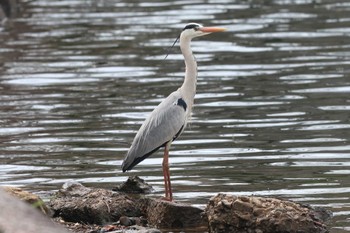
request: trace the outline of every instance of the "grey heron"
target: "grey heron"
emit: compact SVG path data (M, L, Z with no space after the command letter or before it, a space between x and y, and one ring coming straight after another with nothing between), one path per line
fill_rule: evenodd
M122 164L122 171L124 172L131 169L145 159L162 147L165 147L163 160L162 164L165 188L165 200L173 201L170 178L169 165L169 150L172 143L184 130L191 113L194 97L196 92L197 72L197 64L192 52L190 45L192 39L201 36L216 32L220 32L226 29L218 27L205 27L196 23L191 23L186 25L179 36L174 43L180 38L180 46L184 59L186 68L184 81L181 87L172 93L158 105L146 119L137 133L126 155Z

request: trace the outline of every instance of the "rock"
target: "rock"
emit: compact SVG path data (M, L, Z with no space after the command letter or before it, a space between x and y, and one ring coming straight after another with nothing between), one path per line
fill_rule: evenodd
M54 224L51 220L31 206L24 202L12 196L0 189L0 232L3 233L45 233L49 232L52 233L67 233L69 232L62 227Z
M103 224L109 222L117 222L121 216L125 216L136 217L141 216L141 210L135 206L137 206L134 200L123 194L104 189L94 189L85 187L78 183L66 183L63 187L49 203L54 212L54 217L60 217L66 221L73 222L81 222L93 224Z
M46 205L42 199L38 196L29 192L25 191L20 188L16 187L7 186L3 188L5 189L4 190L11 195L16 197L23 201L27 202L28 203L34 207L38 209L45 214L49 216L52 214L50 210Z
M90 191L91 193L92 189L84 186L81 184L77 182L73 182L69 181L70 182L67 182L62 185L62 189L61 189L56 193L56 197L81 197L87 195Z
M134 225L132 221L129 217L125 216L122 216L121 218L120 216L119 223L124 226L129 226Z
M330 220L333 216L333 213L331 211L321 207L313 207L307 204L301 204L302 206L310 209L311 211L312 209L312 214L313 214L315 219L316 219L320 222L326 222Z
M131 176L133 177L129 177L126 182L125 182L113 189L111 190L115 191L127 193L142 194L148 194L153 192L154 191L153 188L142 179L137 176Z
M284 233L323 233L328 232L325 226L314 210L296 203L273 198L238 196L219 194L210 199L205 211L208 219L209 227L209 232L214 233L224 233L228 232L247 233L261 233L265 232Z
M201 226L207 226L206 219L201 216L204 210L189 205L143 197L128 196L122 193L114 192L109 190L88 188L78 183L66 183L63 187L49 203L54 212L54 217L61 217L64 221L71 222L80 222L92 224L102 224L119 221L119 224L124 226L139 225L143 226L147 225L159 228L179 229L190 228ZM147 221L141 217L146 215Z
M143 209L148 220L148 224L155 227L160 228L174 229L195 228L202 227L207 225L206 218L201 217L204 212L202 209L186 204L147 198L143 198L143 206L140 208Z
M110 190L89 188L77 183L67 183L63 187L50 202L56 217L60 217L75 232L88 232L86 231L78 231L74 229L82 229L86 226L94 226L93 232L141 232L145 233L158 232L158 230L145 227L149 226L172 231L187 231L222 233L230 232L241 233L262 233L266 232L283 233L324 233L328 232L323 222L329 216L329 212L296 203L275 198L269 198L249 196L237 196L221 194L211 198L205 210L185 204L149 198L139 195L128 195ZM81 225L74 225L75 221Z
M128 226L137 225L142 226L147 225L147 220L141 217L133 217L122 216L119 220L119 224L123 226Z

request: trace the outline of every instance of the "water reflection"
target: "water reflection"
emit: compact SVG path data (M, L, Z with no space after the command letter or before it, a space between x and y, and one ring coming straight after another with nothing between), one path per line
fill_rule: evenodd
M72 179L90 185L110 188L125 180L127 175L140 175L155 187L157 196L164 192L161 171L161 153L146 160L129 173L123 175L119 167L134 135L149 112L166 96L182 84L184 65L177 46L164 61L168 49L186 22L198 21L206 25L221 25L230 29L227 33L199 39L191 43L199 65L198 92L190 125L180 139L174 143L170 161L176 199L203 206L209 197L218 191L236 194L281 196L318 206L325 206L335 212L331 232L350 232L348 218L350 206L349 168L350 150L348 143L349 117L349 65L350 61L349 22L350 4L343 1L281 0L267 1L206 1L198 0L165 2L103 1L51 1L37 0L24 3L23 13L8 26L0 26L0 132L1 138L0 161L0 184L23 186L31 191L48 193L59 188L63 183Z

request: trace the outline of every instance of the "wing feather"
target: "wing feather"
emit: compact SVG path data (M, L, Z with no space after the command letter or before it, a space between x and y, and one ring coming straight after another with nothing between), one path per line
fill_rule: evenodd
M131 170L136 165L153 153L168 142L173 140L177 136L179 135L185 126L186 122L186 113L183 107L177 105L177 100L182 97L177 90L170 95L155 108L142 125L135 137L131 146L123 162L122 167L122 171Z

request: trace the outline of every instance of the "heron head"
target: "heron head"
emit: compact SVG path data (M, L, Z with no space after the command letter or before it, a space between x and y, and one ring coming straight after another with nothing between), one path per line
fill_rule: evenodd
M190 40L193 38L209 34L215 32L221 32L226 30L225 28L215 27L205 27L200 24L196 23L189 23L183 28L182 33L178 36L173 44L168 51L167 55L165 56L165 60L166 59L168 55L170 50L173 48L177 41L181 38L185 38Z
M191 38L193 38L209 34L215 32L221 32L226 30L225 28L215 27L204 27L203 25L196 23L188 23L184 28L181 34L183 34Z

